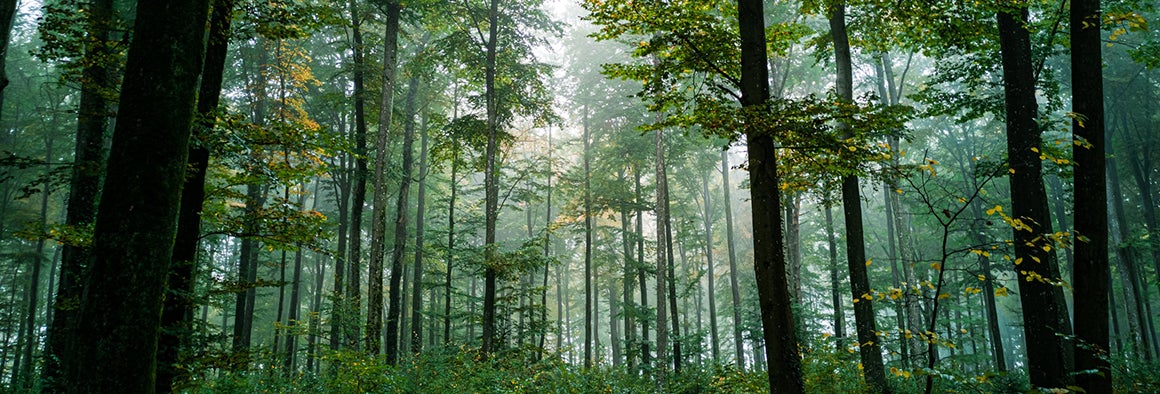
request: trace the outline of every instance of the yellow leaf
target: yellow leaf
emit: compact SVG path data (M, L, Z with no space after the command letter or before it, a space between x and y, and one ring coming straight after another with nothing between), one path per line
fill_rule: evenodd
M930 265L930 267L933 269L937 271L941 271L941 265L939 262L935 262Z
M872 263L872 259L868 259L865 263L865 266L870 266Z

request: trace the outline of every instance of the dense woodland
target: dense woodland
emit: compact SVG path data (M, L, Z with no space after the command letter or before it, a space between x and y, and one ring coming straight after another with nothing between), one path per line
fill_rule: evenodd
M1 0L0 5L0 344L0 384L5 392L145 393L150 392L843 392L1160 392L1160 217L1160 150L1160 9L1144 0L913 1L781 0Z

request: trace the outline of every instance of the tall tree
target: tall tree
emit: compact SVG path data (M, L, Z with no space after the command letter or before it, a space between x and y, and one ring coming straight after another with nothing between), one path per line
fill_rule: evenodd
M1069 334L1071 330L1061 299L1060 288L1053 283L1060 278L1054 256L1040 245L1051 230L1038 150L1041 146L1041 133L1037 120L1037 107L1030 38L1027 28L1028 12L1026 7L1018 7L997 12L1005 99L1005 113L1008 159L1011 171L1010 183L1014 186L1011 193L1012 215L1017 224L1014 230L1015 269L1019 276L1018 280L1022 307L1030 382L1037 387L1055 388L1067 386L1071 370L1070 351L1065 351L1064 339L1060 334Z
M1108 301L1109 290L1108 233L1108 204L1106 200L1106 176L1103 85L1102 78L1102 48L1100 27L1102 23L1099 0L1076 0L1071 3L1070 15L1072 82L1072 109L1077 115L1073 122L1073 134L1078 143L1073 144L1074 172L1074 212L1083 213L1075 215L1075 229L1079 242L1075 243L1073 278L1075 318L1075 370L1080 371L1093 371L1076 375L1076 384L1088 393L1112 392L1112 380L1109 362Z
M589 110L587 104L582 108L583 147L584 191L584 229L585 233L584 254L585 311L584 334L584 368L591 368L593 359L593 320L595 313L593 302L595 289L593 285L592 246L592 217L593 213L592 206L591 181L591 135L589 125Z
M109 112L109 96L112 90L111 63L95 59L108 59L112 50L108 38L113 16L113 0L98 0L90 2L85 22L88 36L84 43L85 56L90 59L82 72L80 105L78 110L77 131L65 224L74 227L92 226L96 216L96 206L104 173ZM60 357L73 339L73 331L77 311L76 306L81 298L86 268L91 257L90 246L64 244L62 251L58 287L53 307L53 317L48 332L45 348L47 354L41 377L43 391L62 392L66 390ZM0 23L13 20L0 12ZM6 2L15 7L16 0ZM7 37L0 37L6 46ZM0 84L7 84L7 80L0 80Z
M878 339L872 300L869 294L871 290L867 272L859 181L857 175L844 175L842 181L842 200L845 221L847 260L853 299L860 301L854 304L855 312L855 325L865 380L874 392L888 392L880 347ZM840 100L849 104L853 101L852 84L852 68L849 42L846 29L845 4L844 0L838 0L831 4L829 22L834 49L837 72L836 90ZM850 133L850 125L845 121L841 121L838 126L848 138Z
M498 197L499 167L497 161L500 127L498 102L496 84L499 17L499 0L490 0L488 15L488 37L485 44L485 94L487 122L487 141L485 153L484 183L485 193L485 237L484 301L482 315L482 351L486 355L496 350L495 338L496 334L496 282L498 271L498 252L496 242L496 224L498 217Z
M217 110L221 95L224 69L230 37L234 0L213 0L205 58L198 93L197 116L188 156L189 170L185 177L179 214L177 231L167 286L168 290L162 316L163 333L159 341L157 392L171 392L180 371L179 363L181 354L189 344L192 329L198 244L201 236L202 206L205 199L205 186L210 156L209 147L199 139L215 127Z
M397 1L387 1L385 11L384 58L381 76L382 85L380 95L379 129L376 139L374 193L373 201L371 253L368 278L368 310L365 341L367 353L378 355L381 349L383 322L383 267L386 244L387 182L387 165L389 146L389 132L393 111L394 91L397 83L396 78L400 10L402 5ZM400 311L397 307L390 311L387 320L388 339L385 344L385 352L388 364L395 365L398 354L398 318ZM393 263L390 280L389 303L395 306L400 306L402 266L401 258L397 265Z
M733 327L735 358L735 365L744 370L745 362L743 340L741 325L741 307L740 290L734 237L732 204L730 180L730 168L727 148L721 152L721 164L723 200L725 215L726 239L728 250L733 321Z
M414 178L418 182L417 203L415 218L415 252L412 272L414 276L413 281L411 339L412 351L417 353L421 350L422 342L422 332L420 328L422 320L421 299L424 251L426 187L426 178L428 171L428 137L426 117L424 114L423 123L420 127L420 155L418 172ZM414 106L409 102L410 111L414 111ZM433 331L428 334L433 338L435 333ZM411 83L418 83L413 77ZM413 127L413 120L408 118Z
M748 145L750 180L752 193L753 249L755 270L765 343L765 357L769 365L768 376L771 393L802 393L803 388L801 365L788 286L784 252L776 145L771 130L761 125L760 117L767 114L770 96L768 62L763 3L759 0L738 0L738 15L741 44L741 58L740 102L746 113L745 134Z
M172 254L195 103L197 84L202 68L205 29L209 10L207 0L179 1L158 0L138 4L133 41L130 47L113 142L108 163L108 172L118 176L106 177L94 233L92 265L80 309L76 342L65 354L68 392L151 392L155 391L156 353L165 283Z
M411 77L408 83L408 89L404 100L403 123L402 159L401 167L402 177L400 181L396 204L395 237L391 263L391 275L392 279L388 309L387 331L385 335L388 351L394 350L390 343L398 343L400 333L398 327L404 306L399 299L403 289L399 285L395 278L402 276L404 263L404 254L408 237L407 227L408 205L410 190L410 185L413 181L413 146L415 131L414 113L419 81L416 77ZM388 360L397 360L398 354L387 353ZM420 338L412 338L412 344L421 346ZM412 325L410 330L420 330L422 326ZM422 277L420 273L414 272L416 280ZM420 294L415 292L416 299L421 299ZM390 325L392 321L396 322L394 326ZM414 286L420 286L417 282ZM414 301L416 305L420 302Z

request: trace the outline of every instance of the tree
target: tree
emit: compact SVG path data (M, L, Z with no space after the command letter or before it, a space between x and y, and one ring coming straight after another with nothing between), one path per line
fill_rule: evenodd
M741 104L746 113L745 133L748 144L750 179L752 194L754 261L765 342L770 390L774 393L802 393L803 389L800 360L789 291L787 284L784 252L776 145L771 130L761 127L760 117L768 110L769 91L764 14L761 0L738 0L738 17L741 42Z
M84 46L88 60L84 67L75 143L74 164L70 180L65 225L76 227L92 226L97 213L97 201L105 169L109 103L109 96L113 86L112 70L115 66L99 59L106 59L111 51L108 40L113 17L113 0L92 1L87 13L86 28L89 34ZM64 244L62 251L58 288L53 306L54 316L48 331L45 348L47 353L41 379L45 391L64 392L68 385L61 380L64 374L60 356L65 353L72 339L77 310L75 306L80 300L91 253L87 246ZM6 17L0 11L0 22L13 20L11 16Z
M81 305L78 322L77 342L62 358L71 366L65 369L70 392L153 392L156 367L156 352L164 288L172 252L195 104L197 81L202 67L208 4L206 0L144 2L138 5L133 42L130 47L114 137L108 163L108 173L118 175L106 178L94 231L93 260Z
M853 299L859 301L854 304L855 312L855 327L858 338L858 344L866 381L874 392L889 392L885 379L885 370L883 365L873 308L872 297L863 297L870 294L871 289L868 278L862 222L862 213L859 180L856 175L849 174L843 176L841 190L846 233L847 258ZM837 73L836 91L840 100L848 103L853 101L852 84L852 66L848 36L846 32L845 5L844 0L839 0L831 5L829 22L832 35ZM852 137L849 123L839 120L839 129L843 130L846 138Z
M1075 229L1079 242L1075 243L1074 285L1075 293L1075 370L1089 371L1076 376L1076 383L1087 392L1111 392L1111 372L1109 364L1108 301L1109 284L1107 203L1106 198L1106 163L1104 155L1104 131L1101 39L1100 35L1101 17L1099 1L1080 0L1072 2L1070 16L1073 111L1076 115L1072 123L1076 141L1073 145L1073 156L1076 163L1074 212L1084 212L1075 216Z
M381 76L382 86L380 94L379 126L375 148L374 210L372 216L371 258L369 263L368 292L368 309L365 344L368 354L377 355L381 351L383 307L383 266L385 255L387 196L387 160L389 144L389 132L393 111L393 100L396 83L396 75L400 10L402 5L395 1L388 1L385 10L386 26L384 34L384 58ZM387 318L387 330L388 336L385 346L385 352L388 364L394 365L397 361L398 351L398 319L401 313L400 308L402 265L400 261L392 264L389 293L389 305L393 305Z
M1035 387L1067 387L1071 366L1062 335L1071 332L1059 287L1053 284L1060 279L1054 256L1042 248L1043 234L1051 232L1046 199L1041 170L1042 166L1038 151L1041 145L1041 132L1036 121L1037 109L1029 33L1025 27L1028 16L1028 8L1016 8L997 12L1001 52L1009 164L1013 188L1011 193L1012 215L1016 220L1014 228L1015 269L1019 276L1019 287L1023 313L1030 381Z

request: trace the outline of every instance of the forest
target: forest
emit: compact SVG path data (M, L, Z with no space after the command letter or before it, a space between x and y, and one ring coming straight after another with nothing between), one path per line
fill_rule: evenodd
M1160 164L1160 64L1160 9L1141 0L0 0L0 393L97 393L1123 393L1160 392L1160 197Z

